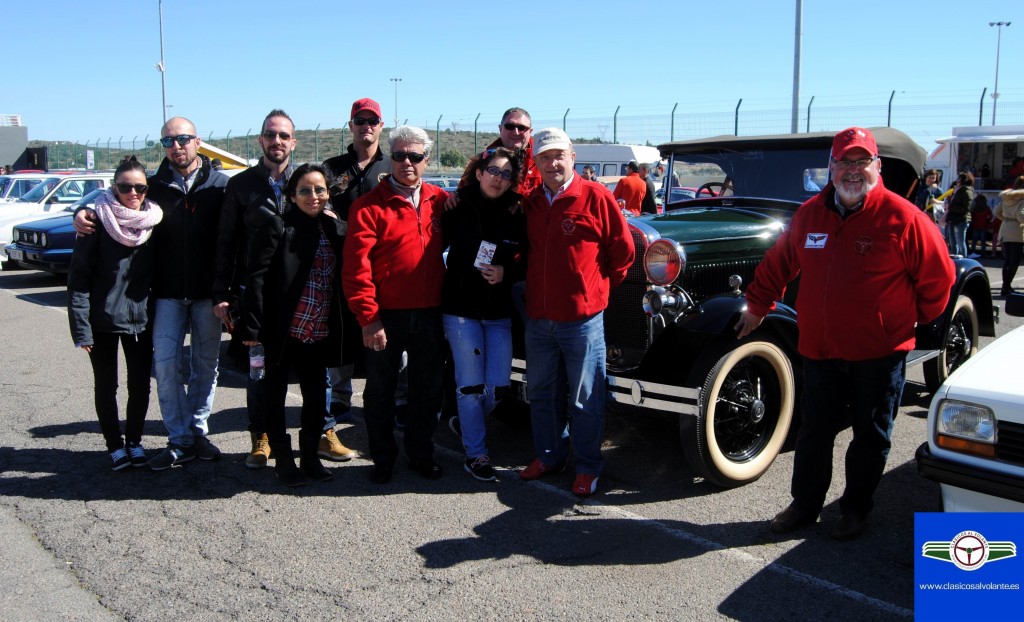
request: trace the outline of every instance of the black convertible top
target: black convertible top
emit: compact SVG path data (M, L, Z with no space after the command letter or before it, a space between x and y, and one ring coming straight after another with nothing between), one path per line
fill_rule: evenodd
M724 135L701 139L669 142L659 145L658 149L664 158L669 158L674 154L678 156L697 156L730 153L751 153L758 152L766 155L773 152L803 152L807 158L816 153L812 161L817 162L817 166L826 166L835 132L817 132L813 133L752 136ZM905 197L914 197L927 156L927 152L902 131L888 127L869 128L874 135L882 161L882 177L887 188ZM759 190L755 184L748 181L746 192L747 196L770 196L776 198L793 198L804 201L807 197L778 196L769 193L747 194ZM734 177L741 177L742 171L726 171ZM774 171L776 177L784 177L779 171Z

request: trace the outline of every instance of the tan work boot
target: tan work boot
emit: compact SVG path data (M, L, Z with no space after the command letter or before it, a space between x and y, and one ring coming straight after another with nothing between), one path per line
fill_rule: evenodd
M247 468L265 468L270 454L270 448L268 438L266 433L259 434L251 433L252 447L250 454L246 457L245 464Z
M348 448L343 445L338 438L333 429L326 431L319 441L318 454L321 458L333 461L347 461L352 459L355 455L355 451Z

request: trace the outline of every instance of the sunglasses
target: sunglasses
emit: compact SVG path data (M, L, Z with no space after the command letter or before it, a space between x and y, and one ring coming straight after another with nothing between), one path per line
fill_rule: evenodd
M395 152L391 154L391 159L396 162L401 162L407 159L414 164L421 163L426 157L423 153L409 152Z
M179 146L184 146L198 137L194 135L182 134L175 136L167 136L160 138L160 144L165 148L170 148L176 141Z
M117 190L121 194L127 194L133 190L139 195L144 194L148 191L148 185L142 184L134 184L118 182L114 184Z
M327 196L328 192L327 188L320 186L314 187L305 187L297 189L297 195L304 198L314 195L319 198Z
M867 159L851 161L845 160L837 160L834 158L830 158L831 162L840 170L849 170L853 169L858 170L865 169L876 160L879 158L877 156Z
M372 126L376 126L381 123L381 119L377 117L366 118L358 117L354 117L351 121L354 125L359 126L368 125Z
M504 129L508 131L516 131L521 133L525 133L531 130L532 128L524 125L508 122L503 124Z
M280 138L281 141L288 141L293 136L289 133L285 132L276 132L268 130L263 132L262 133L262 137L268 141L272 141L276 138Z
M502 170L495 166L488 166L484 169L485 172L494 177L500 177L506 181L511 181L512 177L511 171Z

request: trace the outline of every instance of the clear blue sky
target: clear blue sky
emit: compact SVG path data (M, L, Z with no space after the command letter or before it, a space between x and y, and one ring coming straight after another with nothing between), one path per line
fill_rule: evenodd
M367 95L380 101L389 126L395 117L394 77L402 78L398 91L399 118L432 129L439 115L470 130L478 112L482 128L492 129L504 108L518 104L536 119L561 119L567 108L576 116L610 116L621 105L621 116L667 113L677 101L681 111L730 111L740 97L748 109L789 109L792 91L795 1L791 0L728 0L640 2L568 2L392 1L377 3L318 0L291 2L260 0L164 0L163 9L168 112L192 118L202 136L240 135L258 126L269 108L283 107L302 129L341 127L353 100ZM817 107L885 102L893 89L902 103L977 102L984 87L993 92L997 33L989 21L1013 21L1002 30L999 101L1024 101L1024 3L1020 0L862 0L855 2L804 0L801 106L813 95ZM162 121L160 74L153 65L160 59L158 0L110 0L95 2L45 0L4 2L0 41L5 77L0 92L0 113L22 115L32 140L89 140L157 136Z

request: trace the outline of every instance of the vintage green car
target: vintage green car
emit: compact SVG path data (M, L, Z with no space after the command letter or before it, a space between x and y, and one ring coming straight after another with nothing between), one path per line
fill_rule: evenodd
M655 411L679 417L683 450L690 465L709 482L730 488L756 480L768 469L785 444L799 404L800 360L796 348L799 322L791 305L799 283L791 283L784 299L756 332L738 341L733 328L746 305L741 286L749 282L767 249L774 243L799 205L827 184L832 132L789 135L744 137L728 136L663 144L659 148L668 165L660 180L662 188L697 187L696 196L715 196L668 204L664 214L631 218L629 224L637 253L625 282L613 291L605 317L609 395L615 406L634 411ZM924 363L929 388L934 391L949 374L976 351L979 335L993 336L995 319L987 274L977 261L954 257L958 275L945 314L930 325L918 327L918 348L907 361ZM926 153L903 133L890 128L875 128L885 186L905 197L915 196ZM516 381L526 382L526 371L521 360L515 360Z

